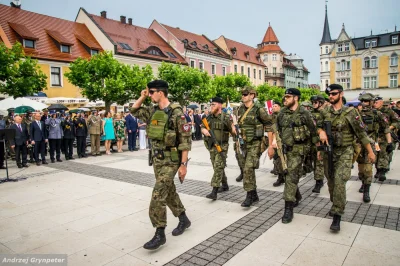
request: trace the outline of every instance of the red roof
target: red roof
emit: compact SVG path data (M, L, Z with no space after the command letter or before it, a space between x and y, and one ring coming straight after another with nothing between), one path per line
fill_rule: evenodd
M118 21L91 14L88 14L110 39L113 41L117 48L117 53L122 54L156 60L176 63L187 64L184 58L177 53L174 49L151 29L141 27L134 25L125 24ZM150 51L153 54L149 54ZM169 55L173 53L173 56Z
M269 26L263 39L263 43L270 42L275 42L279 43L279 41L274 31L270 25Z
M163 24L160 24L181 41L185 43L184 39L187 40L186 49L188 49L207 54L211 54L215 56L224 57L228 58L230 56L219 47L213 42L204 35L200 35L186 31Z
M280 45L271 44L268 44L264 45L260 45L262 46L258 49L258 53L271 52L276 52L283 53L283 52L279 46Z
M235 59L259 65L265 67L265 65L260 59L259 61L260 56L257 52L256 48L247 45L228 39L224 37L228 49L231 51L233 59ZM234 54L232 50L232 49L236 48L236 53ZM247 55L248 52L248 57Z
M25 48L25 53L35 58L42 59L71 62L80 57L89 58L91 55L86 46L76 38L76 34L83 36L93 44L91 48L101 51L102 48L84 24L73 22L28 11L0 4L0 28L4 31L3 35L0 30L1 39L6 43L8 41L14 45L17 41L21 42L23 38L32 40L36 40L35 49L29 48ZM70 53L62 53L59 47L59 44L71 45Z

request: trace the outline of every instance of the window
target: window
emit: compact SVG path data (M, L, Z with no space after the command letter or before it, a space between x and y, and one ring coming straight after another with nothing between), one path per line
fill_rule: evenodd
M365 48L369 48L370 46L370 41L368 40L369 41L365 41Z
M241 74L244 75L244 66L241 66Z
M326 72L329 71L328 68L328 61L326 61L325 64L325 70Z
M301 83L299 81L298 83L298 87L300 88L301 87Z
M169 57L174 58L178 58L171 52L165 52L167 53Z
M51 67L51 86L61 86L61 71L60 67Z
M370 58L369 57L365 57L364 60L364 68L370 68Z
M277 61L277 55L275 54L273 54L272 58L273 56L272 60L274 61Z
M347 78L346 81L346 89L350 89L350 78Z
M199 67L200 71L203 71L204 69L204 63L203 62L199 62Z
M375 39L373 40L371 40L371 47L376 47L377 45L377 40Z
M222 68L222 76L225 76L226 74L226 68L224 65Z
M100 52L97 50L91 49L91 55L94 56L92 55L96 55Z
M261 81L262 77L262 72L263 71L259 70L259 78Z
M268 54L264 54L263 60L264 62L268 61Z
M234 73L237 73L237 65L234 65Z
M215 75L215 72L216 66L217 65L213 64L211 66L211 74L214 75Z
M268 68L265 68L265 75L269 74L268 73Z
M390 86L391 88L398 87L398 75L390 75Z
M320 71L323 72L324 71L323 68L323 64L324 63L320 62ZM288 70L287 72L289 72Z
M349 51L350 49L350 43L345 43L345 51Z
M276 67L273 67L273 75L276 75Z
M371 88L373 89L377 88L377 77L371 77L370 81L371 79Z
M351 69L351 65L350 61L347 61L347 70L350 70Z
M34 40L24 39L23 41L25 49L26 48L33 48L34 50L35 46L35 42Z
M370 67L372 68L376 68L377 66L377 57L376 56L372 56L371 59L371 63Z
M247 70L249 71L247 71L247 75L250 79L250 68L249 66Z
M364 88L366 89L370 88L370 77L364 77Z
M301 77L301 71L298 71L297 74L298 77Z
M256 69L253 69L253 76L255 80L256 78Z
M118 44L124 49L127 50L133 50L129 45L129 44L119 42Z
M342 60L341 63L341 69L342 71L347 69L347 65L345 60Z
M392 36L392 44L398 44L398 36Z
M277 81L275 79L273 82L274 87L275 86L277 86Z
M397 66L398 64L398 55L395 53L394 52L391 56L390 61L390 65L393 66Z
M328 46L325 46L325 53L328 54L329 52Z
M159 55L161 55L159 51L155 49L152 49L147 52L147 53L151 55L161 56Z
M191 68L195 68L195 61L194 60L190 60L190 64Z
M338 52L342 52L343 50L343 44L338 44L338 49L337 50Z
M62 53L70 53L70 46L66 45L62 45L61 43L60 48L60 49Z
M323 52L323 50L322 46L320 49L321 51L321 56ZM287 83L288 83L288 82L287 81Z
M340 71L341 70L340 66L341 68L340 62L337 62L336 65L336 71Z

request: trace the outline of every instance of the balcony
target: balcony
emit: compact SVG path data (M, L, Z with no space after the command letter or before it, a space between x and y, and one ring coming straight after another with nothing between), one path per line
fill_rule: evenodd
M266 80L268 78L274 78L283 79L285 78L285 74L281 73L266 73L265 76Z

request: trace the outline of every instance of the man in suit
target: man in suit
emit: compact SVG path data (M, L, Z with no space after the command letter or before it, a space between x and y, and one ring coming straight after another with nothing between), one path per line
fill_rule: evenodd
M94 109L89 117L87 121L87 124L89 131L91 143L91 152L92 156L95 156L100 155L100 137L102 126L102 121L100 117L97 113L97 110Z
M74 123L71 118L70 114L68 114L62 122L63 134L63 142L65 158L67 160L74 160L73 153L73 144L75 137L75 127Z
M125 118L126 122L126 129L128 133L128 147L129 151L137 151L136 144L136 135L138 128L138 123L136 118L129 112L128 113Z
M88 133L86 121L83 116L84 115L79 112L78 112L76 120L74 121L75 129L76 129L75 133L77 140L77 149L78 157L81 158L86 158L87 156L85 151L86 147L86 141L87 133Z
M35 146L34 150L36 163L38 166L40 165L39 154L40 153L42 164L48 164L45 157L45 146L48 141L47 136L47 132L46 127L43 121L41 121L41 117L40 113L36 113L35 116L35 121L32 122L30 126L30 136L32 145L36 145Z
M22 123L22 118L19 116L15 116L14 121L16 122L10 126L10 129L14 129L16 131L15 138L11 140L10 141L11 148L15 150L16 156L16 161L18 168L28 167L27 160L27 146L29 137L28 132L26 125ZM22 163L21 160L21 153L22 155Z

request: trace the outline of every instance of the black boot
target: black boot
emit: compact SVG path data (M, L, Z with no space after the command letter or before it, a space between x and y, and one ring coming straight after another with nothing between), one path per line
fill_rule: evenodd
M190 221L186 215L184 211L180 216L179 214L179 222L177 227L172 231L172 235L175 236L181 235L185 230L191 226L191 222Z
M259 201L259 198L256 190L253 190L252 197L253 204L254 203Z
M157 227L156 232L153 238L143 246L144 249L153 250L157 249L162 245L166 243L165 230L165 228L158 228Z
M236 179L237 182L241 182L243 179L243 170L244 169L240 168L240 174Z
M273 186L276 187L281 186L279 185L284 184L284 179L283 175L279 174L278 177L277 181L273 183Z
M297 188L295 197L296 199L295 203L294 203L293 207L297 207L298 206L300 201L301 201L302 197L301 192L300 194L299 188Z
M363 201L366 203L370 202L370 197L369 193L370 187L371 185L364 184L366 185L364 185L363 194Z
M322 188L323 184L323 180L316 180L316 183L314 189L311 191L315 193L320 193L320 189Z
M294 202L286 201L285 202L285 207L284 214L282 218L282 223L286 224L291 222L293 218L293 210Z
M359 193L363 193L364 191L364 181L362 181L362 184L359 190Z
M219 189L218 187L213 187L213 189L211 193L207 195L206 194L206 198L213 199L211 200L216 200L217 198L217 193Z
M228 183L222 183L222 186L218 188L218 192L217 190L218 193L222 192L229 191L229 188Z
M248 191L246 197L246 199L242 202L241 206L244 207L250 207L253 202L253 191Z
M381 169L381 173L378 180L382 182L384 182L386 179L386 172L388 172L388 169Z
M378 179L380 176L381 169L375 169L377 170L375 175L374 176L375 179Z
M334 214L333 217L333 221L330 227L330 230L335 231L340 231L340 226L341 216L336 214Z

